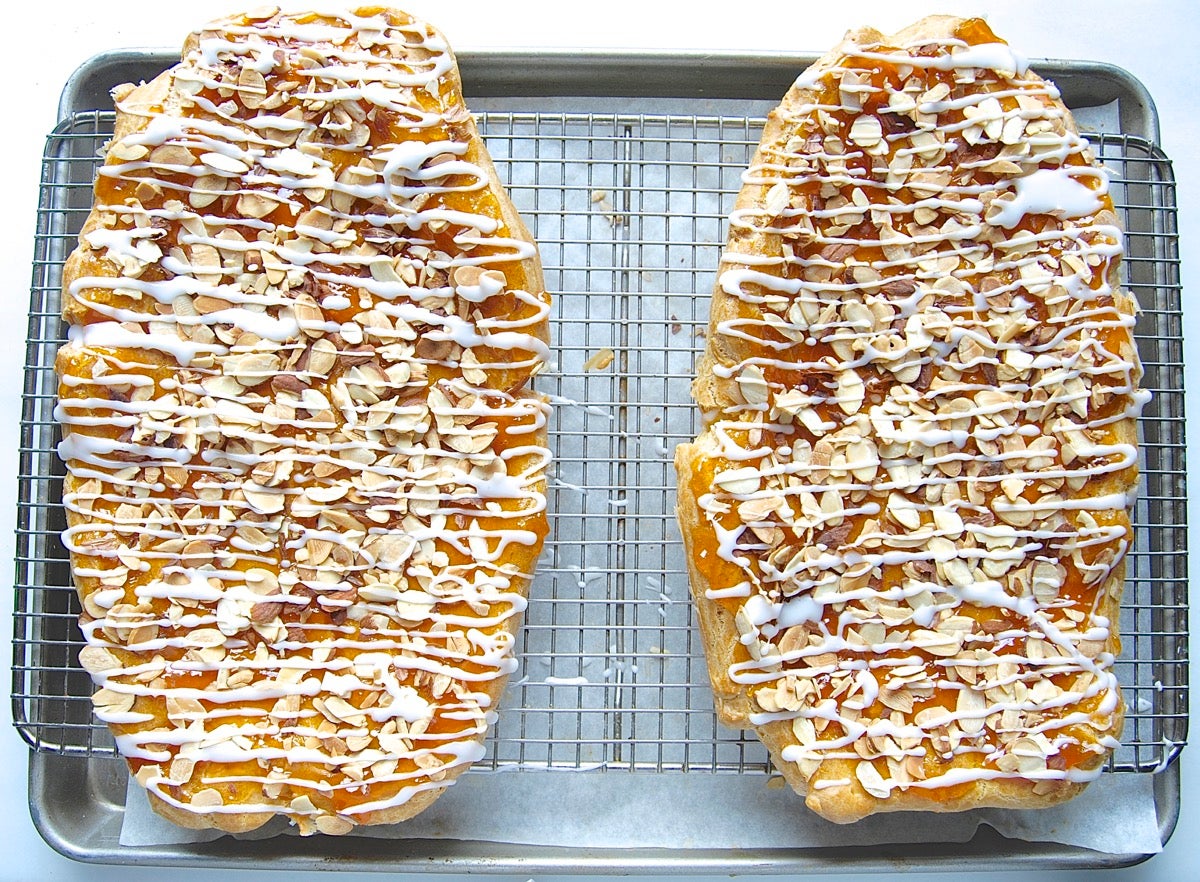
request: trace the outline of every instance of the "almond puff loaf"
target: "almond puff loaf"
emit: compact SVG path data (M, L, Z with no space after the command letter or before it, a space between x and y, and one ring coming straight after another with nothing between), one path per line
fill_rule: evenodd
M1118 285L1123 240L1106 178L1053 85L1037 75L982 22L938 15L891 35L858 29L801 75L770 116L738 197L713 296L707 343L692 389L704 423L696 441L677 448L678 513L717 709L724 723L755 730L781 773L819 815L840 823L895 810L955 811L979 806L1034 807L1065 801L1098 775L1120 734L1124 708L1112 667L1137 471L1136 418L1146 398L1132 335L1136 304Z
M372 7L338 14L285 14L269 9L216 21L188 37L179 64L148 83L116 89L117 125L95 185L95 203L64 271L63 300L69 335L57 358L69 547L87 644L80 659L95 681L94 706L157 812L184 826L243 833L283 814L304 833L344 834L361 825L398 822L419 812L480 757L507 676L534 566L546 533L547 404L527 386L546 361L549 306L535 244L510 203L463 100L456 59L440 32L401 11Z

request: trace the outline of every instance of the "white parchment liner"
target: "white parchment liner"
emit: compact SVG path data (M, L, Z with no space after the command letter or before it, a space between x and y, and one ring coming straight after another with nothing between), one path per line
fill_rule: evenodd
M1150 774L1105 774L1076 799L1059 807L1019 811L984 809L955 814L909 813L878 815L845 827L827 822L808 810L797 795L768 776L698 773L522 772L469 772L429 809L404 824L362 828L353 835L393 839L427 839L593 848L659 848L677 850L856 848L874 845L969 841L982 824L1020 841L1057 843L1112 854L1155 854L1162 848ZM156 846L209 841L222 834L181 829L153 813L140 786L130 783L120 841L123 846ZM292 832L281 824L268 826L251 837Z

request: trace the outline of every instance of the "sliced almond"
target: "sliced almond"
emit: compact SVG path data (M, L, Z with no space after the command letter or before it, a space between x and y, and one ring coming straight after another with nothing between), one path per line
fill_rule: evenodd
M227 178L214 174L206 174L198 177L188 194L188 203L195 208L204 208L212 204L223 195L227 185Z
M79 655L80 662L84 669L95 676L114 670L120 670L123 666L119 658L108 650L98 646L89 645L81 649Z
M282 488L264 487L252 482L246 484L243 489L245 500L252 510L264 514L276 514L284 510L286 503L286 493Z
M205 788L194 793L188 802L194 808L215 808L224 805L224 801L220 792L213 788Z
M327 376L332 370L337 360L338 350L335 344L330 340L323 338L315 341L312 345L307 367L310 372L322 376Z
M891 788L885 781L872 762L863 759L855 765L855 776L866 792L870 795L880 799L886 799L891 793Z
M750 364L743 367L737 377L737 383L743 399L748 405L761 405L768 401L769 388L762 371L757 365Z

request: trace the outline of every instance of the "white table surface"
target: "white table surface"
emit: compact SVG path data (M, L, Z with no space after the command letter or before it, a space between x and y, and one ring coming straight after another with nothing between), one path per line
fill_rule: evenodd
M1200 68L1194 60L1200 41L1200 17L1194 0L1017 3L1012 0L934 3L893 0L725 4L609 0L577 3L564 0L453 1L409 0L403 7L438 24L458 50L478 48L571 47L823 51L852 26L869 24L891 32L930 12L985 15L995 31L1028 57L1105 61L1126 68L1145 84L1157 104L1165 152L1173 159L1177 179L1185 293L1197 277L1200 191ZM0 391L0 426L7 426L8 446L0 447L0 498L11 502L0 506L0 560L13 561L20 386L40 159L46 133L53 127L61 84L82 61L102 50L135 47L174 47L200 21L257 1L107 3L102 0L15 0L3 15L10 81L4 92L5 121L0 150L8 183L0 216L0 264L7 293L0 300ZM213 878L211 871L97 866L77 863L52 851L34 830L27 807L27 747L10 724L7 701L0 742L0 880L196 880ZM999 867L971 867L955 877L1010 882L1038 879L1184 880L1200 878L1200 751L1193 747L1182 754L1182 811L1177 829L1162 853L1133 868L1105 872L1006 873ZM1189 411L1195 413L1197 307L1188 307L1184 317ZM4 682L9 683L11 607L0 606L0 654L5 659ZM288 873L289 882L333 878L350 882L381 878L380 874L314 874ZM266 869L221 873L232 882L279 879L281 874ZM876 877L842 875L847 882ZM1198 523L1193 505L1189 522Z

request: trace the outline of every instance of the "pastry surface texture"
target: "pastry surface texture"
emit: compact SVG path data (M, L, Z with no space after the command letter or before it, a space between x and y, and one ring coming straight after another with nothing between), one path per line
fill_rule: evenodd
M181 825L244 833L284 814L305 833L346 834L359 825L398 822L421 811L478 758L509 672L532 572L545 536L546 403L527 386L546 360L549 306L534 243L509 201L463 100L456 59L439 31L401 11L373 7L337 14L285 14L268 9L222 19L189 36L179 64L148 83L116 89L117 125L96 182L94 205L64 272L63 303L70 334L57 359L67 531L86 644L80 659L97 684L94 705L157 811Z
M1037 75L980 20L929 17L893 36L858 29L801 75L770 116L736 203L714 293L707 342L692 389L704 422L698 439L677 449L678 512L718 713L726 724L755 729L780 772L818 814L841 823L884 811L1042 806L1071 798L1099 773L1120 735L1124 707L1112 667L1137 471L1136 418L1145 399L1132 333L1137 308L1118 283L1123 240L1107 182L1054 86Z

